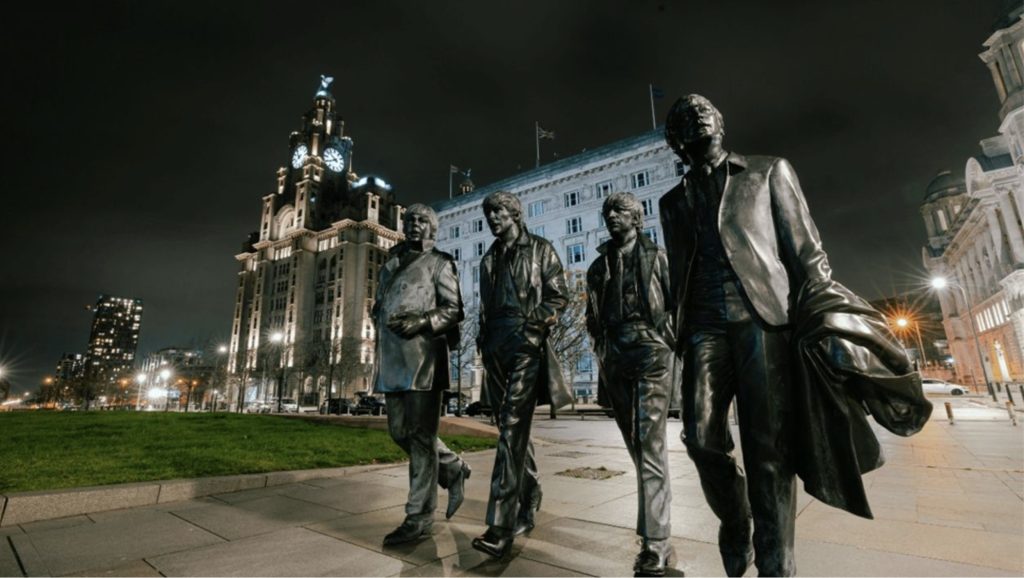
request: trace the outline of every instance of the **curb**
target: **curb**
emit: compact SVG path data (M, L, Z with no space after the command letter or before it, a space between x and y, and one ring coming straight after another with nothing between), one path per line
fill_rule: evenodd
M322 478L333 478L393 467L401 462L306 470L285 471L204 478L168 480L86 487L52 491L19 492L0 496L0 528L39 521L92 513L192 499L209 495L275 486Z

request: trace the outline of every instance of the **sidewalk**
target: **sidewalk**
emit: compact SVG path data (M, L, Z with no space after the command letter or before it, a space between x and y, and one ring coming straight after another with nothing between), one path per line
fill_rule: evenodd
M181 501L0 528L0 576L90 575L95 576L501 576L628 576L638 547L633 527L636 513L636 480L614 422L604 418L550 420L540 411L535 422L536 447L544 494L538 525L529 537L517 540L510 559L496 562L470 548L471 539L482 532L494 450L466 455L474 473L467 485L467 500L451 522L444 519L447 495L441 490L432 538L414 544L384 549L380 540L403 520L408 478L405 465ZM940 397L933 418L919 435L908 439L880 432L889 463L864 479L877 520L862 520L800 494L796 544L798 573L808 576L1019 576L1024 574L1024 427L1011 427L1005 413L980 403L957 412L956 426L947 424ZM695 471L678 440L679 420L670 420L673 540L679 558L675 575L723 576L716 545L717 521L704 502ZM558 474L574 468L601 468L622 473L603 480L576 478Z

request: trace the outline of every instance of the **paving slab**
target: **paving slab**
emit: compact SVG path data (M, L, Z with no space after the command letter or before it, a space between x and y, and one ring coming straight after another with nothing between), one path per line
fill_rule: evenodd
M303 528L290 528L276 532L191 550L147 558L147 562L165 576L389 576L404 573L410 566L397 559Z
M798 575L811 576L908 576L1020 576L1011 571L969 564L956 563L945 560L867 549L856 546L834 544L812 540L798 539L796 546L796 562Z
M159 483L141 483L112 486L101 486L58 491L36 492L25 492L8 495L6 505L0 526L8 526L41 520L59 518L97 511L132 507L156 503L160 489Z
M231 540L278 531L288 527L302 526L341 516L346 514L328 507L279 495L275 495L230 505L211 499L181 503L176 507L167 510L174 515L227 540Z
M72 527L87 524L92 524L95 522L87 515L81 515L62 518L21 524L20 527L25 533L30 533Z
M0 576L9 577L19 577L24 576L21 566L14 551L13 547L7 537L0 537Z
M168 513L143 509L104 513L95 515L96 524L75 526L11 536L11 542L24 563L28 575L61 575L79 572L96 572L120 566L130 561L219 542L223 539ZM31 558L31 569L25 558Z
M1020 537L1015 535L892 520L867 520L836 510L829 511L828 507L821 504L813 504L800 517L797 524L797 537L882 551L1024 573L1024 551Z
M113 568L97 571L88 571L77 573L69 574L69 576L97 577L157 577L164 576L149 564L143 560L136 560Z
M231 492L265 487L267 483L267 474L255 474L253 475L246 475L215 477L183 480L170 480L160 482L160 490L158 502L163 503L191 499L212 494Z
M503 560L496 560L482 553L472 550L453 555L435 562L403 572L403 576L421 576L425 577L442 576L484 576L488 577L507 576L517 577L522 576L541 577L582 576L586 575L561 567L539 562L516 555L517 547L513 546L513 557Z
M407 499L407 492L397 491L392 487L367 485L347 480L327 488L322 488L306 485L297 485L289 486L283 494L293 498L327 506L343 512L357 514L391 507L405 503Z
M486 530L482 518L465 518L458 515L447 521L443 516L436 516L430 537L411 543L386 547L382 543L385 535L395 529L405 517L404 507L396 507L332 520L308 526L312 530L334 537L367 549L400 559L416 566L424 565L463 551L472 550L471 541Z

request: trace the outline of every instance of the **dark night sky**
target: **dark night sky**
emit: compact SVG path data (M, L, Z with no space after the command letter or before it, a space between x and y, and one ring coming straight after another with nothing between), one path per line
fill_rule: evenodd
M942 168L960 172L980 139L996 134L998 102L990 75L977 56L1006 5L1004 0L809 2L702 2L671 0L488 3L482 2L348 2L307 4L87 3L59 10L41 2L6 15L2 101L3 203L0 209L0 363L9 369L16 391L34 389L63 352L85 351L91 315L85 308L102 292L145 299L139 356L161 347L228 340L240 243L258 224L261 196L272 191L275 169L286 164L288 137L312 102L321 72L336 77L332 90L355 145L354 168L389 180L404 204L446 197L448 162L471 168L478 186L503 178L533 164L533 122L558 133L545 150L563 157L651 129L647 83L662 87L669 98L658 102L659 124L673 98L694 91L710 97L726 115L726 147L744 153L786 156L795 166L839 280L870 299L902 290L922 269L919 250L925 239L918 208L928 182Z

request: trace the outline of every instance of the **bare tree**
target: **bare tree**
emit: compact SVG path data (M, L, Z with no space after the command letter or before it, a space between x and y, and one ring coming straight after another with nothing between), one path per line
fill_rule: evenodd
M586 293L585 278L582 272L570 271L566 273L570 297L569 303L559 316L549 335L549 342L561 364L562 370L572 391L572 406L575 410L575 389L574 382L576 375L578 362L588 352L590 347L587 334L585 317L587 300ZM550 410L551 418L556 417L553 405Z
M477 340L479 333L479 303L475 302L465 309L465 317L460 324L460 341L451 353L452 359L452 364L457 370L456 394L458 398L457 415L461 416L463 391L467 388L463 377L466 372L471 372L479 366Z

